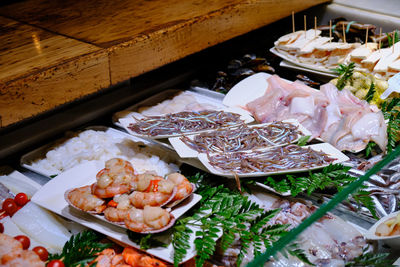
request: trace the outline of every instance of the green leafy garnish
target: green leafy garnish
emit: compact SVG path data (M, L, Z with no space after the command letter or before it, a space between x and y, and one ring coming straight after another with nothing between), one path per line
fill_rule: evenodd
M369 103L371 102L375 93L375 87L374 83L371 83L370 87L365 98L365 100Z
M376 147L377 144L376 143L371 141L371 142L368 143L365 150L365 157L369 157L371 154L374 147Z
M53 175L48 176L51 178L55 178L58 174L55 174Z
M297 140L297 145L300 146L305 146L310 138L311 137L309 134L308 136L304 136L300 137L298 141Z
M100 243L101 236L93 231L88 230L81 233L71 236L70 240L66 242L61 253L62 254L49 254L48 261L58 259L62 260L66 267L81 266L85 266L96 258L96 254L99 253L105 249L113 245L110 243Z
M159 247L166 247L169 245L162 242L155 238L156 235L154 234L149 234L145 235L138 233L132 232L134 231L127 230L127 234L130 240L134 242L139 245L141 249L145 249L146 250L150 248Z
M347 81L352 77L355 66L354 62L352 62L348 65L340 64L339 67L334 69L338 74L339 75L338 80L336 86L339 90L342 90L344 87Z
M397 143L400 139L400 115L399 117L400 111L400 98L394 98L389 102L387 101L382 104L381 109L383 113L385 119L388 120L387 127L387 136L388 140L387 151L389 153L391 153L393 149L397 146Z
M391 263L393 262L387 259L389 253L374 253L366 252L366 249L364 249L362 254L361 255L346 263L345 267L359 267L361 266L366 267L364 266L371 267L393 267L396 266Z
M394 41L391 34L390 33L386 33L388 40L388 45L389 47L393 45L399 41L399 37L397 29L394 33Z

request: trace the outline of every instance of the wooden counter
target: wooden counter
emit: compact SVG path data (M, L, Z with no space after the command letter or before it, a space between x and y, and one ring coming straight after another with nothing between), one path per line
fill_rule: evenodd
M99 91L112 85L156 68L237 36L266 25L289 15L293 11L298 12L327 0L282 1L276 0L189 0L185 1L177 0L130 1L126 0L105 1L93 0L80 1L40 0L29 0L6 6L0 7L0 41L2 45L0 49L0 105L1 127L6 127L22 120Z

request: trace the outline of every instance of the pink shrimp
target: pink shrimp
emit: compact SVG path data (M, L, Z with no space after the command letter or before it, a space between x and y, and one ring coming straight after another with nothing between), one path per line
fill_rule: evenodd
M31 267L42 267L46 266L44 262L40 260L39 256L34 252L29 250L21 250L17 253L15 253L11 255L4 255L1 260L1 266L10 267L30 266Z
M14 267L23 266L44 267L45 265L43 261L41 261L38 255L32 251L27 250L23 250L21 243L12 237L8 235L0 233L0 266L7 266Z
M107 207L104 211L104 217L108 220L112 222L123 222L126 217L129 210L127 209L120 209L113 207Z
M155 207L145 206L143 210L141 209L131 208L128 213L127 217L124 221L127 228L135 232L143 232L147 231L158 230L168 225L171 218L169 212L159 207Z
M77 188L76 188L70 191L67 195L67 197L70 203L77 208L82 209L80 210L86 211L100 213L106 208L105 203L105 201L96 196L91 193L91 189L90 186L85 186Z
M130 191L130 185L124 184L113 184L104 188L102 188L97 184L99 183L94 183L93 185L92 183L91 189L93 194L101 198L110 198L115 196L116 195L122 194L126 193Z
M143 208L147 205L156 207L157 206L162 206L162 205L167 203L171 197L173 195L169 194L166 194L158 192L143 192L135 191L129 195L129 198L133 206L137 208Z
M144 254L132 248L125 248L122 253L124 259L126 263L133 267L166 267L167 265L163 263L163 262L159 260Z
M167 180L168 180L174 183L177 187L177 192L175 196L172 201L181 200L185 198L190 195L193 191L193 187L191 183L188 181L186 177L179 173L172 173L167 176Z

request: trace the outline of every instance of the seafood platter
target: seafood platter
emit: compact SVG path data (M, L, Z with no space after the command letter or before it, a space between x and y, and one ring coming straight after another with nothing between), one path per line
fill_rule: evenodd
M337 77L328 83L321 84L310 79L290 80L277 75L266 59L249 54L229 63L229 73L218 72L215 84L209 88L194 87L189 90L168 89L113 115L112 122L119 129L103 126L94 126L70 133L64 138L38 148L22 156L20 162L23 168L47 177L46 184L40 185L18 172L0 177L0 202L3 208L0 214L0 244L12 243L19 261L28 260L42 266L49 262L36 247L45 247L53 259L67 260L71 255L64 254L72 239L87 231L102 233L114 248L103 248L90 256L83 266L170 266L201 266L205 264L223 266L245 266L292 230L321 210L318 206L333 200L395 149L400 140L400 104L394 79L399 71L400 46L394 35L377 34L375 25L336 20L333 25L289 33L276 40L271 52L293 64ZM332 210L316 220L284 249L268 260L263 266L392 266L400 243L400 161L398 157L375 173L355 192L349 195ZM32 240L29 249L23 249L16 240L23 245L21 234ZM9 258L0 249L0 266ZM333 68L343 71L337 75Z

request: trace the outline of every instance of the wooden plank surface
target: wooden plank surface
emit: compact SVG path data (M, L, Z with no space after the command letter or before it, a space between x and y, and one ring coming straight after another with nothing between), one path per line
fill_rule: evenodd
M141 0L134 1L122 0L109 1L99 0L74 1L70 0L28 0L0 7L0 40L3 45L0 49L0 105L1 127L7 126L104 88L197 52L211 46L268 24L289 15L293 9L296 13L327 0L281 0L186 0L155 0L151 1Z

